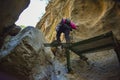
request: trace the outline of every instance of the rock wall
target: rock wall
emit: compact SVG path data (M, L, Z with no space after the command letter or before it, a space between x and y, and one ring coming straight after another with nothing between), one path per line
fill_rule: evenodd
M5 42L1 49L0 50L0 80L68 80L68 79L65 75L67 72L67 70L64 64L60 63L60 61L55 58L53 53L51 51L49 47L45 47L44 44L46 41L42 33L42 32L37 29L33 27L28 27L24 29L17 35L12 37L13 36L8 36L5 38Z
M27 8L28 4L29 6L30 0L11 0L13 1L7 0L0 0L0 45L1 43L0 48L1 48L4 42L5 37L11 33L12 33L13 28L15 28L14 23L15 25L15 23L19 17L19 16L24 9Z
M47 40L51 42L51 41L55 39L56 31L55 33L55 28L59 22L62 18L69 18L79 26L78 29L78 30L71 32L71 35L74 40L72 41L77 41L92 37L98 35L99 35L108 31L113 31L117 38L120 39L120 26L119 28L120 20L120 14L119 7L120 3L119 0L51 0L47 7L46 8L46 12L40 21L37 25L37 28L43 31L45 35Z
M69 18L79 26L78 30L71 32L71 36L72 36L74 42L77 41L89 38L112 30L115 36L119 39L120 39L120 35L119 18L120 14L119 13L119 0L51 0L47 7L46 8L46 12L45 14L40 21L37 26L38 29L36 29L32 27L28 27L23 30L17 35L13 37L11 36L6 36L4 43L4 44L0 50L0 79L3 80L7 77L8 79L5 80L10 80L11 77L12 79L11 80L120 80L120 76L119 78L120 72L119 67L120 67L117 56L116 55L114 51L115 50L108 50L90 54L84 55L89 58L87 64L85 61L81 60L79 56L78 56L73 53L71 53L71 67L73 71L72 74L67 74L66 62L65 55L63 51L60 47L58 47L56 55L54 56L50 50L50 48L48 48L43 45L46 41L43 36L42 33L43 32L48 42L50 42L55 39L55 28L56 26L63 17L65 18ZM17 19L20 13L28 6L29 2L29 0L20 0L20 2L14 0L6 2L8 1L1 0L0 5L1 5L0 14L1 18L0 19L1 24L0 25L1 26L0 31L2 33L3 28L7 27L14 23ZM6 9L9 9L7 13ZM39 28L41 31L38 30Z
M30 0L11 0L13 1L7 0L1 0L0 3L0 35L3 29L4 28L9 26L13 24L13 22L14 24L16 20L17 22L17 20L19 17L19 16L24 9L27 8L28 4L29 6Z
M69 18L75 23L78 25L78 29L73 31L72 31L70 35L73 42L79 41L105 33L109 31L112 31L117 38L118 39L120 40L120 1L118 0L51 0L47 7L46 8L46 12L43 16L41 20L39 22L36 27L41 30L44 34L46 39L48 42L52 42L56 37L56 35L55 28L62 18ZM70 80L118 80L120 79L119 74L120 76L120 72L119 67L120 67L117 56L116 55L114 50L112 48L111 50L107 50L89 54L83 55L86 56L88 59L88 65L86 62L79 58L80 57L71 52L71 66L73 70L73 74L66 74L66 75L69 79ZM63 58L63 56L61 56L57 58L59 59ZM64 42L64 38L62 35L62 39ZM62 63L64 62L64 58L61 62ZM59 53L56 54L59 55Z
M3 73L8 75L11 76L15 77L19 80L43 80L47 78L51 78L52 62L52 58L54 57L50 50L51 49L44 48L43 42L44 44L45 40L41 32L38 30L32 27L27 27L16 36L14 37L7 37L6 42L0 51L0 73Z

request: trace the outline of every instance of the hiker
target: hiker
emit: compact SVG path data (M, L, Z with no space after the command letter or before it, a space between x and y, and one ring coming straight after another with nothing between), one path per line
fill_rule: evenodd
M77 27L71 20L67 18L68 19L62 19L58 25L57 24L56 31L57 32L56 37L58 42L61 42L60 37L62 32L63 33L64 33L66 41L66 43L69 43L70 42L70 38L69 35L71 30L72 32L72 29L77 29Z

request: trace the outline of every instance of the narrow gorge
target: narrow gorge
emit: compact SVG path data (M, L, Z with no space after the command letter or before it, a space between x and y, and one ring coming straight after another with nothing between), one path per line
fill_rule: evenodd
M117 40L120 40L120 1L118 0L50 0L49 3L46 8L46 12L42 17L35 27L29 26L24 29L20 31L20 33L15 36L11 36L5 32L7 28L16 22L22 12L27 8L30 3L30 0L11 0L13 1L5 0L1 0L0 3L0 43L2 47L1 46L0 53L0 80L120 80L120 64L118 58L114 49L106 50L92 53L88 54L84 54L84 56L88 59L87 62L81 59L78 55L74 54L74 52L70 51L70 60L72 71L72 73L68 73L67 67L66 56L63 49L60 47L57 48L56 54L55 54L51 51L51 47L46 47L45 48L44 43L49 43L56 39L56 33L55 28L62 18L68 18L72 21L78 26L77 30L75 30L71 31L70 36L73 43L84 40L103 34L107 32L112 31ZM61 36L62 42L65 42L64 35ZM5 34L5 37L2 36Z

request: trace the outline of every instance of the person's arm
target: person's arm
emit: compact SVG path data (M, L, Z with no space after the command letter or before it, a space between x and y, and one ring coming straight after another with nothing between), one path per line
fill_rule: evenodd
M77 29L77 26L72 22L71 21L70 25L72 29Z

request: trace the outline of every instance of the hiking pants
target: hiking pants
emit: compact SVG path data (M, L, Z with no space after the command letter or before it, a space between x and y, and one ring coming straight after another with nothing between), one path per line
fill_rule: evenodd
M60 35L61 37L61 33L65 33L64 34L66 41L66 42L70 42L70 36L69 38L70 30L68 29L61 29L58 31L57 32L56 36L57 40L61 42Z

